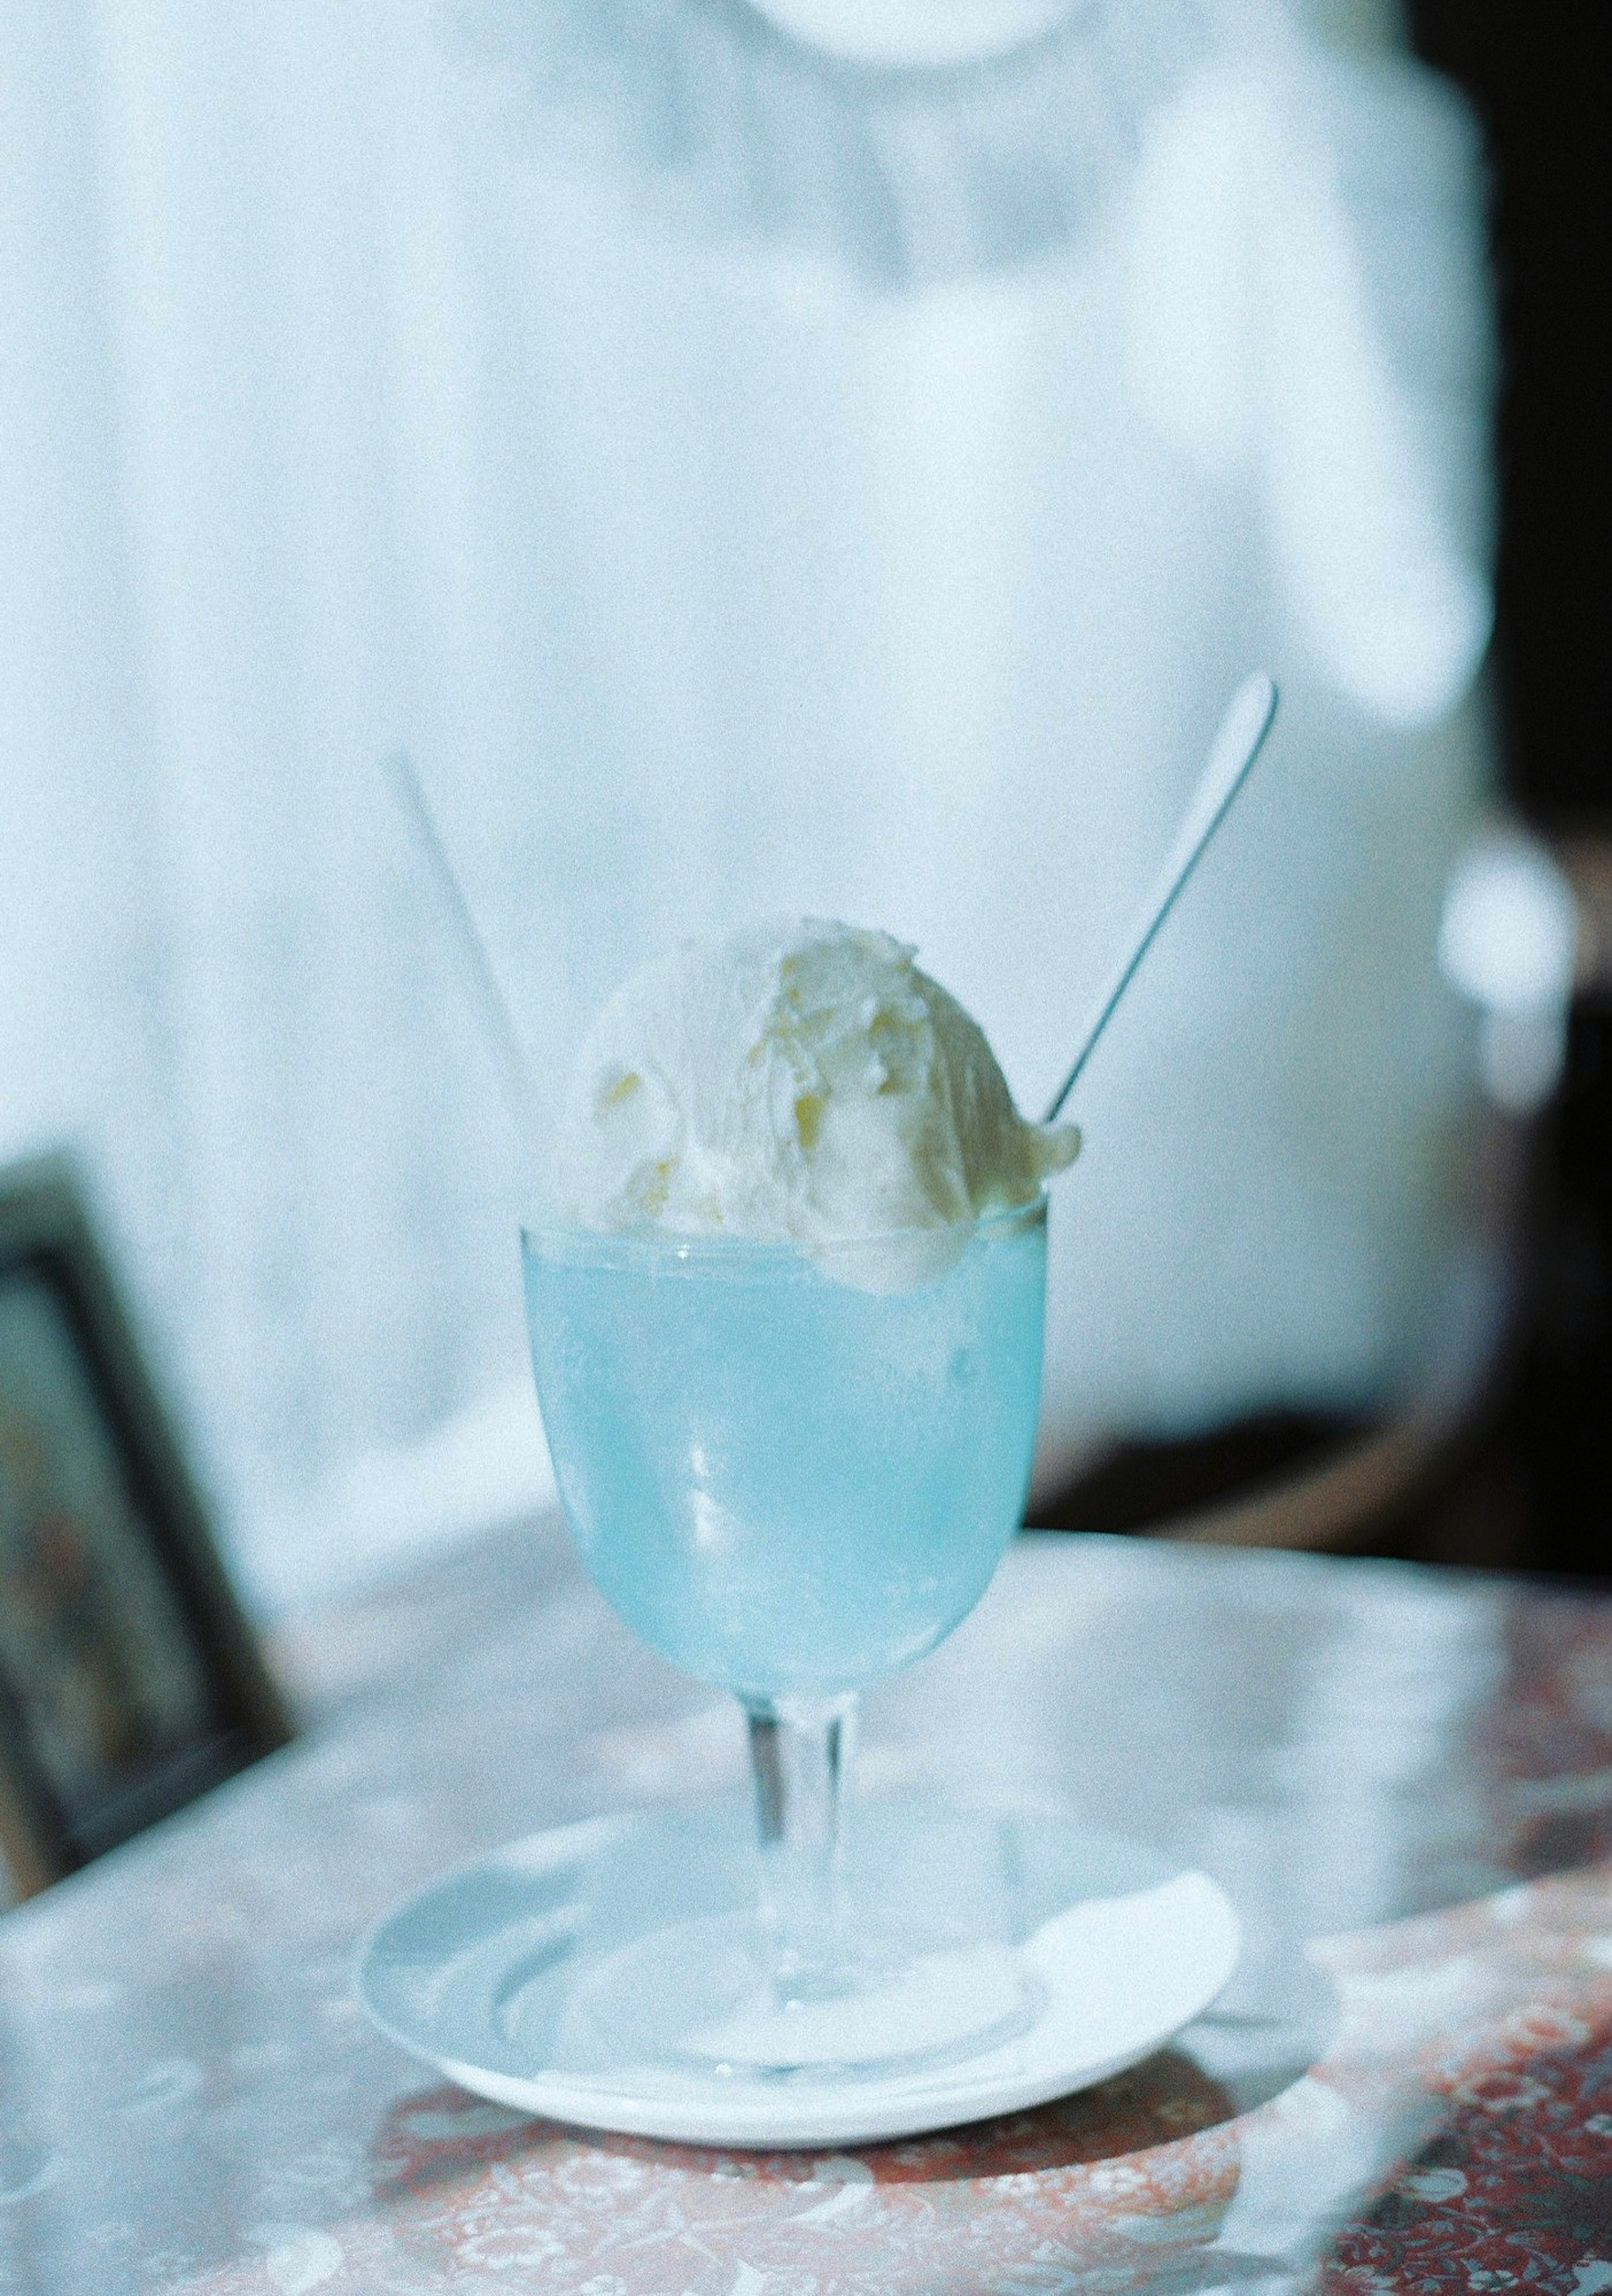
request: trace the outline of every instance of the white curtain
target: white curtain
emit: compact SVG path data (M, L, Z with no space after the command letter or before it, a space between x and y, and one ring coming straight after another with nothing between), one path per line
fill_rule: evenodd
M1484 795L1484 738L1470 690L1487 635L1487 304L1472 132L1450 95L1380 44L1349 53L1278 0L1087 0L1018 52L952 72L869 73L794 44L740 0L0 0L0 1149L77 1141L246 1575L273 1601L522 1501L543 1475L524 1371L513 1234L518 1155L495 1068L376 761L411 749L540 1068L562 1061L582 1016L640 955L758 909L839 913L902 933L984 1022L1027 1109L1044 1099L1236 676L1266 660L1286 689L1282 737L1089 1081L1087 1152L1059 1203L1046 1472L1101 1431L1174 1431L1264 1402L1369 1403L1421 1377L1470 1265L1461 1208L1474 1088L1470 1027L1433 962L1443 880Z

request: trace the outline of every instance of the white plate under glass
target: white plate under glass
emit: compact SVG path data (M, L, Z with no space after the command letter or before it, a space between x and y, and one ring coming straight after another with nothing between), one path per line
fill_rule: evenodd
M1035 2105L1105 2079L1147 2057L1202 2013L1230 1979L1240 1949L1238 1916L1216 1884L1151 1848L1041 1814L963 1812L877 1801L851 1806L845 1889L875 1929L884 1906L910 1935L913 1908L921 1908L929 1948L880 1994L859 1993L851 2020L831 2000L773 2007L759 1974L753 2009L711 2014L703 1995L731 2004L735 1960L752 1950L757 1861L749 1806L734 1800L605 1817L536 1834L429 1885L382 1923L362 1948L358 1980L363 2007L385 2034L467 2089L520 2111L597 2129L687 2142L750 2146L835 2146L906 2136ZM646 1954L658 1974L652 1989L635 1986L635 1960Z

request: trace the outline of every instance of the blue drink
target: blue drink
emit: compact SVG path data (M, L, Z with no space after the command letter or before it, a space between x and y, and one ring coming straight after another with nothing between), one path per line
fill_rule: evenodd
M790 1248L732 1240L541 1229L524 1237L527 1300L536 1382L562 1498L576 1541L594 1580L621 1616L648 1643L687 1671L735 1692L748 1703L840 1694L924 1654L977 1602L1022 1514L1039 1409L1045 1276L1045 1201L978 1222L958 1261L934 1282L879 1294L836 1279Z

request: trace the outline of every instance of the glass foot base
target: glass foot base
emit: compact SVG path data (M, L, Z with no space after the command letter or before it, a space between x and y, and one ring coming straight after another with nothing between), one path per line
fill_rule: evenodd
M719 2075L866 2074L917 2071L963 2061L1028 2029L1040 2007L1039 1991L1016 1953L1004 1944L965 1942L885 1929L851 1939L833 1972L793 1978L771 1974L776 1939L757 1915L736 1913L687 1921L652 1932L602 1959L573 1988L565 2041L580 2059L681 2066Z

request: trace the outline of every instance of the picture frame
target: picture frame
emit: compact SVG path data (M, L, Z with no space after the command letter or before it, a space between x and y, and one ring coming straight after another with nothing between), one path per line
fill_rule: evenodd
M289 1742L291 1718L225 1570L208 1517L96 1235L85 1185L70 1159L55 1155L0 1171L0 1849L12 1899L35 1894Z

